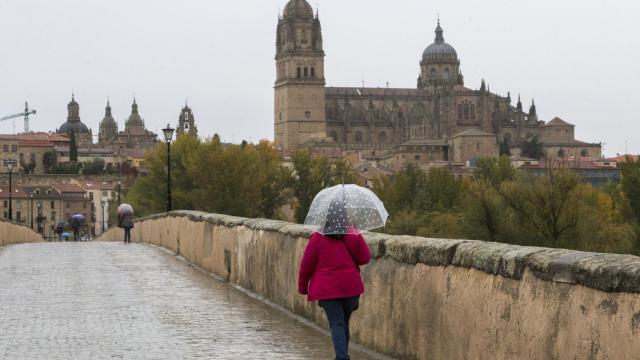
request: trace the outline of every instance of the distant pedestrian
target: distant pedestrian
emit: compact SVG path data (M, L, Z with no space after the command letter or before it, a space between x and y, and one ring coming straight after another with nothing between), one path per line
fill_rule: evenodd
M122 203L117 209L118 219L118 227L123 228L124 230L124 243L131 243L131 230L134 226L133 216L134 212L133 208L130 204L126 204Z
M352 312L358 308L360 295L364 293L364 286L360 273L360 266L368 263L371 256L370 251L363 237L348 220L347 212L344 202L335 200L330 203L326 217L326 223L321 231L313 234L305 249L300 267L298 288L299 294L308 295L308 301L319 301L319 305L324 309L329 323L337 360L349 360L348 347L350 335L349 328L349 323Z
M124 230L124 243L131 243L131 230L134 226L133 219L133 215L131 214L123 214L119 215L119 222L121 226Z
M80 239L80 232L81 226L80 221L76 218L74 218L72 222L72 226L74 237L74 241L79 241Z

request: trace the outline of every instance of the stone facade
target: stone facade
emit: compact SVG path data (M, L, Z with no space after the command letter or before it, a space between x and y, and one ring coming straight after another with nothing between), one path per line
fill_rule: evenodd
M420 63L420 70L416 88L325 87L324 58L320 20L305 0L290 0L278 22L276 53L277 78L275 88L275 143L280 151L286 152L330 142L346 150L359 150L374 153L390 153L395 147L407 143L431 141L442 142L442 153L448 152L455 136L469 130L478 130L492 135L497 149L501 142L516 150L523 140L539 136L552 151L557 148L576 149L573 153L584 154L594 157L601 157L601 144L590 144L574 140L573 125L556 121L546 123L538 119L535 103L525 113L520 99L514 107L510 94L503 96L491 92L483 80L479 89L472 89L465 86L458 55L453 47L445 42L443 28L437 23L435 42L424 50ZM490 151L472 152L464 158L484 156ZM558 152L548 151L552 155Z

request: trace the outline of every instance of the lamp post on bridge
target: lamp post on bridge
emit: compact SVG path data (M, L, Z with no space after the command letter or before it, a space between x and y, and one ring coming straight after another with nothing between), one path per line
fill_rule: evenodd
M8 217L11 222L13 219L13 214L12 216L13 211L12 204L12 191L13 193L12 184L12 171L15 165L14 160L7 160L6 159L5 164L9 171L9 204Z
M173 129L168 123L166 128L162 130L167 146L167 189L166 208L167 212L173 211L172 210L171 185L171 143L175 129Z
M34 195L32 192L30 195L30 226L33 231L34 227L34 218L33 214L34 210L33 207Z
M103 198L103 200L101 200L102 214L102 224L100 234L104 233L105 229L105 208L106 202Z

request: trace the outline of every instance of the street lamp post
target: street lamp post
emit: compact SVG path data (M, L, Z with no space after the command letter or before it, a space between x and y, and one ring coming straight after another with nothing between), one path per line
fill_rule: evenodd
M6 163L7 167L9 171L9 210L8 217L10 221L13 220L12 209L12 194L13 190L12 189L12 171L14 167L14 161L9 159Z
M172 210L171 185L171 143L175 129L173 129L168 123L166 128L162 130L167 146L167 193L166 206L167 212L173 211Z
M44 228L42 222L42 201L38 201L37 205L38 213L37 219L38 227L38 231L44 238Z
M33 207L34 195L32 192L30 195L30 226L33 231L34 228L34 224Z
M118 202L118 205L122 204L121 203L121 191L122 181L123 180L119 179L117 181L118 190L117 194L118 198L117 197Z
M102 219L101 234L104 233L105 229L105 208L106 202L105 200L101 200L102 214Z

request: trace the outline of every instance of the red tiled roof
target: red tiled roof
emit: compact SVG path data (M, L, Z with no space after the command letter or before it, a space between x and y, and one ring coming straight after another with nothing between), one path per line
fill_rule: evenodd
M55 190L64 193L84 193L85 191L79 186L75 184L58 184L54 185Z
M19 188L15 187L12 187L12 198L15 199L24 199L29 198L28 194L23 191ZM0 186L0 198L4 199L8 199L9 197L9 187L7 186Z

